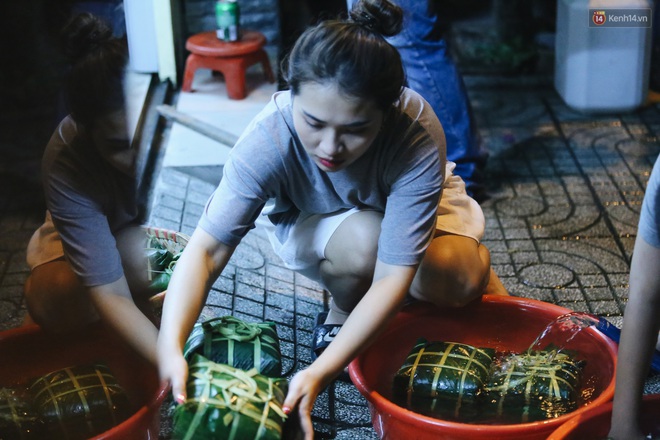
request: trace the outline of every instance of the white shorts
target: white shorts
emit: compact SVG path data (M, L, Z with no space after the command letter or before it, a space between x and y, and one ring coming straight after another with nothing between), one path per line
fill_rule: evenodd
M281 244L275 235L275 228L269 221L263 222L271 225L266 228L268 237L276 254L280 256L287 268L294 270L315 281L321 282L319 269L321 261L325 259L325 249L331 237L344 220L362 209L352 208L332 213L320 215L316 214L302 215L292 228L285 243ZM460 176L451 174L456 165L452 162L447 162L446 175L442 196L437 208L436 227L436 233L452 234L469 237L479 242L483 236L485 228L485 220L481 206L465 192L465 184Z

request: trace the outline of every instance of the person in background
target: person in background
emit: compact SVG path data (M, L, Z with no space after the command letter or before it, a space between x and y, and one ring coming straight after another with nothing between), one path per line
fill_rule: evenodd
M27 310L26 323L36 323L45 330L64 334L75 331L100 318L115 330L147 359L156 364L157 329L149 316L145 234L139 226L135 171L136 152L132 149L127 126L123 85L127 55L126 40L113 37L111 28L103 21L91 13L82 13L73 17L63 29L63 51L70 62L64 83L64 96L70 113L58 125L46 147L42 161L42 180L47 209L45 222L32 236L27 249L27 259L31 272L24 287Z
M656 160L645 192L632 259L629 284L629 297L625 310L621 337L619 345L611 426L608 438L615 440L631 440L647 438L639 426L645 379L649 372L652 358L658 339L660 328L660 272L657 267L660 260L660 160Z
M169 382L176 402L185 402L188 367L181 351L206 301L209 290L227 264L234 250L262 213L270 219L269 239L286 266L322 284L332 295L331 309L322 325L328 345L313 344L313 364L293 376L283 408L286 413L297 408L306 440L314 438L310 413L318 395L386 326L408 296L439 305L460 307L481 297L484 292L504 291L490 265L490 252L479 242L486 224L479 204L467 195L461 177L452 174L454 164L446 160L444 131L430 105L417 93L404 87L405 75L398 51L384 39L401 29L402 10L386 0L362 0L355 4L348 20L328 20L306 30L293 46L283 73L291 89L275 93L267 106L252 120L230 153L220 184L207 203L197 227L177 263L165 299L158 343L159 366L162 379Z
M278 66L283 62L298 38L307 27L317 24L320 21L341 16L345 16L347 13L345 0L282 0L278 1L280 20L280 34L278 56ZM288 86L282 76L278 74L278 90L285 90Z
M452 57L445 37L448 30L448 23L440 18L439 2L431 0L393 0L404 12L403 27L401 32L386 39L400 52L407 79L407 86L421 94L431 105L442 125L445 133L447 149L447 159L457 164L454 173L460 176L465 183L467 193L480 203L487 198L484 173L488 155L478 134L467 94L462 77ZM348 0L347 4L350 10L353 0Z

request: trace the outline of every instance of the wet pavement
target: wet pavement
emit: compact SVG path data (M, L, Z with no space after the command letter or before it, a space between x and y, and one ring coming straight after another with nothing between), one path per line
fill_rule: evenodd
M539 75L522 77L469 76L465 78L481 136L490 153L487 168L489 199L482 203L487 223L484 241L491 252L493 266L511 295L551 302L573 310L599 314L620 327L628 292L629 266L644 189L653 164L660 150L660 108L652 104L632 113L617 115L584 115L567 108L552 86L551 77ZM311 333L316 314L328 306L321 287L283 267L273 252L260 226L254 229L239 246L227 268L214 285L201 319L230 314L250 320L271 320L277 322L284 359L284 369L287 375L309 365ZM42 220L44 207L38 177L38 152L41 147L27 148L24 143L44 138L33 134L27 138L3 136L0 197L0 331L20 324L24 310L20 291L28 273L24 251L29 237ZM147 224L191 234L222 167L156 167ZM376 439L365 400L352 385L337 382L320 396L313 414L321 437L343 439ZM647 380L647 392L659 392L656 375ZM3 131L16 126L11 117L2 117ZM32 119L25 114L20 123L27 127ZM167 423L161 437L168 438Z

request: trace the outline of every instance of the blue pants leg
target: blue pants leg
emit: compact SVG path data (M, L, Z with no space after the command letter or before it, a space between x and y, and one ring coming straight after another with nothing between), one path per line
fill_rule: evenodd
M446 42L439 27L438 18L432 11L431 2L416 0L396 0L395 2L405 11L403 31L387 40L399 50L406 71L408 86L422 95L432 106L444 129L447 143L447 158L457 164L455 172L463 178L470 194L483 193L483 170L488 154L482 147L472 116L468 98L462 78L449 53Z

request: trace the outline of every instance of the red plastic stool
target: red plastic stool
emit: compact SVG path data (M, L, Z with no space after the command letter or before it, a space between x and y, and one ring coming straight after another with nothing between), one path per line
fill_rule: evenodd
M217 38L215 30L192 35L186 42L186 49L191 52L186 61L182 90L186 92L191 91L195 71L199 68L206 68L223 73L226 82L228 97L232 99L242 99L246 98L245 72L248 67L257 63L261 63L266 79L273 84L275 80L268 56L263 48L266 43L266 38L262 33L255 31L245 31L241 33L241 40L234 42L226 42Z

